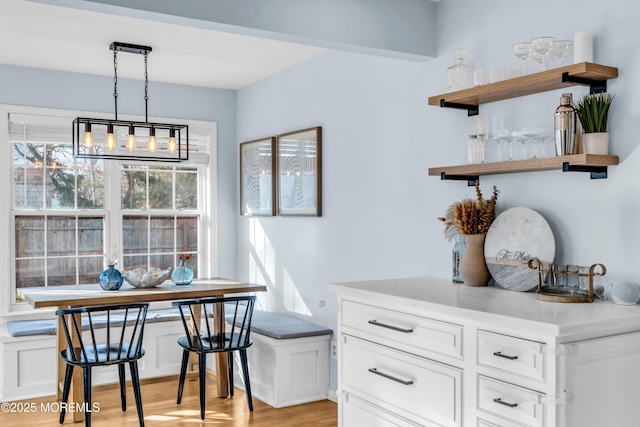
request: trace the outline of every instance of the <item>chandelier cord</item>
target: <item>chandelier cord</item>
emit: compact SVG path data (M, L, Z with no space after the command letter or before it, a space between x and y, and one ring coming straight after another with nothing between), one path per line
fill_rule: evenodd
M149 100L148 93L148 79L147 62L148 54L145 50L144 57L144 63L145 85L145 98L144 96L145 104L145 122L148 122L148 98Z
M115 113L115 120L117 120L118 119L117 114L118 97L117 88L117 51L118 50L114 49L114 60L113 58L114 64L114 90L113 97L114 95Z

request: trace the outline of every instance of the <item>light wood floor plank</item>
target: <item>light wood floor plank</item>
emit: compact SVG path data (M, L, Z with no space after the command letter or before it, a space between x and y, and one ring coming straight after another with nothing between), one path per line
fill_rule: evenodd
M147 381L142 384L143 407L145 416L145 425L149 427L192 427L206 425L218 426L287 427L313 426L324 427L337 427L337 404L327 400L284 408L275 409L254 398L254 414L249 413L245 393L236 389L234 398L216 398L216 383L208 380L206 418L203 423L199 417L198 383L194 380L188 380L185 385L182 404L176 406L177 380L172 379L167 381ZM131 386L127 387L127 412L121 412L119 391L117 385L93 387L93 401L100 405L100 410L92 414L92 424L96 427L130 427L139 426ZM48 403L55 409L57 400L55 396L17 402L37 407L36 412L26 413L0 413L0 426L5 427L49 427L58 425L59 412L41 412L42 405L46 410ZM73 424L68 415L64 425L82 426L82 423Z

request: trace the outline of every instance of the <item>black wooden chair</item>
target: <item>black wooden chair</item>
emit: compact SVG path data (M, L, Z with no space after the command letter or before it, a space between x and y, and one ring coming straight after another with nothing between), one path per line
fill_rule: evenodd
M87 307L61 310L56 311L56 315L70 317L62 322L68 348L59 354L66 364L62 401L67 403L74 367L82 368L83 376L84 405L86 409L84 415L85 426L91 427L91 368L98 366L118 365L122 411L126 410L125 364L129 363L133 389L140 426L144 426L144 422L137 362L144 354L142 344L145 320L149 304L128 304L122 305ZM66 405L61 405L60 424L64 422ZM88 331L83 338L83 323ZM76 340L74 344L72 333Z
M242 367L249 410L253 412L253 407L246 350L252 343L250 338L251 320L256 296L242 296L241 297L213 298L174 302L173 305L179 308L186 334L178 339L179 345L183 347L183 353L177 400L177 404L181 403L184 384L190 353L198 354L200 412L201 420L205 419L206 354L211 353L219 353L226 352L228 361L229 391L230 396L234 396L233 373L233 352L238 350ZM202 319L201 324L196 324L190 320L198 317L193 314L199 313Z

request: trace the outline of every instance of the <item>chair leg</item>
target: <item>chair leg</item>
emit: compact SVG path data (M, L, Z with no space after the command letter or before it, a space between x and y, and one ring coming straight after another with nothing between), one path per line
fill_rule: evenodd
M74 365L67 364L66 367L63 388L62 398L61 402L65 404L68 400L68 397L74 369ZM59 423L63 425L64 421L66 412L66 405L61 405L60 412Z
M136 406L139 423L140 427L144 427L144 419L142 403L139 374L138 369L137 360L132 360L134 361L129 362L131 374L132 384Z
M126 385L125 368L124 363L122 363L118 365L119 378L120 385L121 401L122 412L126 411Z
M253 406L250 383L248 362L247 357L246 349L239 350L242 367L243 374L245 385L246 392L248 403L249 411L253 413Z
M199 361L199 386L200 408L200 414L201 420L205 420L205 411L206 389L206 353L201 353L198 355Z
M186 374L190 354L188 350L183 350L183 352L179 382L177 401L177 404L181 404L181 402L183 391Z
M83 377L84 397L85 411L84 415L85 427L91 427L91 405L92 407L91 398L91 367L89 366L87 367L83 367Z
M228 373L229 393L230 397L234 397L234 380L233 355L233 351L232 353L231 351L227 353L228 363Z

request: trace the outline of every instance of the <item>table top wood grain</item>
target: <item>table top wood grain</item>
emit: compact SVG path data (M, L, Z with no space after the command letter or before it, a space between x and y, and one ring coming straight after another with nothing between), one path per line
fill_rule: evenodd
M178 286L169 281L152 288L136 288L125 283L118 291L105 291L97 284L22 288L17 293L35 308L50 307L102 305L121 304L164 301L210 297L220 297L225 295L249 292L265 292L267 286L222 278L210 278L208 279L195 279L190 286Z

